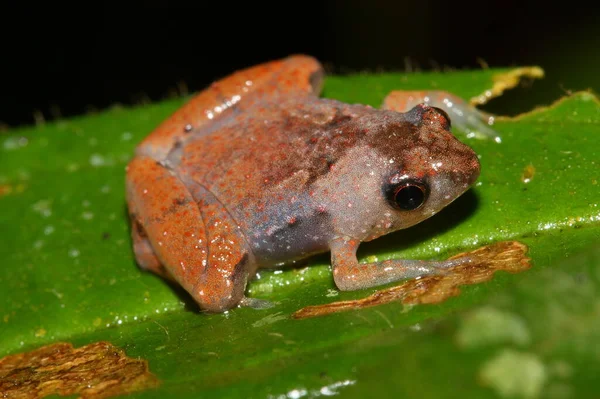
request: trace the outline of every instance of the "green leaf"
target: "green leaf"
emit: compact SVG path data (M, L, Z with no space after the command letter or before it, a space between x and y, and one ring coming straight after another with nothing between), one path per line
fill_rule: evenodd
M0 270L0 356L29 350L51 342L68 341L77 346L105 339L124 349L129 356L148 359L150 369L162 382L158 389L134 394L139 397L311 397L339 392L349 397L379 396L442 397L593 397L600 368L600 246L600 192L598 166L600 155L600 103L591 93L576 93L549 107L511 119L499 118L496 127L503 137L502 143L459 137L473 147L481 157L482 172L477 186L436 216L412 228L361 245L359 258L442 258L500 240L517 240L529 245L533 268L520 274L499 273L489 282L463 287L460 295L440 304L409 307L396 303L312 319L294 320L288 316L304 306L366 296L375 290L339 294L334 288L326 254L311 260L307 268L277 272L264 272L248 287L251 296L272 300L277 305L267 310L237 309L221 315L197 314L186 295L154 275L138 270L132 254L124 197L124 168L137 142L184 102L184 98L131 109L116 108L94 115L9 131L0 138L0 255L4 266ZM327 78L324 96L378 106L388 90L442 88L469 99L492 88L492 79L505 69L473 72L357 75Z

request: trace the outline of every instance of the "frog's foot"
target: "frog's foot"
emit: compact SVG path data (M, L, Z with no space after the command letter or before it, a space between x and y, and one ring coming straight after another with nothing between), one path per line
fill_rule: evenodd
M241 307L247 307L259 310L271 308L274 306L274 303L270 301L262 299L256 298L243 297L241 301L239 302L238 306Z
M383 109L392 110L399 112L406 112L418 104L422 103L442 109L449 115L452 125L466 133L467 137L486 138L490 138L497 142L501 142L500 134L491 128L495 121L495 117L478 109L459 97L445 91L437 91L393 91L385 98L382 107Z
M336 286L343 291L350 291L370 288L401 280L421 277L429 275L442 275L448 273L446 269L472 262L471 258L467 256L444 261L432 261L396 259L363 264L359 264L356 257L356 251L360 242L354 239L346 238L339 238L332 243L331 247L333 275Z

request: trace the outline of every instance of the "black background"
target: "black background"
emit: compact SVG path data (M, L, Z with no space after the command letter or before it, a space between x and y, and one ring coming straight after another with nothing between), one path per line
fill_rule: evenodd
M308 53L320 59L331 73L385 70L467 68L481 68L482 60L490 66L540 65L546 70L546 78L528 89L527 94L508 95L493 106L509 114L554 101L566 92L587 89L600 90L598 73L600 65L600 7L596 3L562 2L555 5L539 2L513 1L362 1L343 1L261 2L181 2L151 1L140 3L80 2L61 9L25 3L20 9L5 9L2 14L3 65L0 121L7 127L34 123L34 113L48 121L104 108L116 103L131 104L160 100L184 85L191 91L200 90L212 81L238 69L293 53Z

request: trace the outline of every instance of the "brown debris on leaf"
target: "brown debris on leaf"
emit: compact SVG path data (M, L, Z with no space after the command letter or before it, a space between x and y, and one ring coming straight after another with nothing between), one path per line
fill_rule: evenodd
M378 291L363 299L335 302L323 305L309 306L296 311L291 317L298 319L320 316L338 312L380 305L400 300L404 304L428 304L439 303L449 298L460 294L460 286L480 283L491 280L495 272L501 270L511 273L518 273L531 268L530 259L526 255L528 249L526 245L515 241L505 241L482 247L470 252L462 253L449 258L454 259L466 256L471 258L473 262L448 269L449 274L425 277L408 281L401 285Z
M68 343L59 343L46 346L29 352L6 356L0 360L0 398L42 398L54 394L64 396L78 394L80 398L93 399L105 398L129 393L158 386L158 379L148 371L147 361L128 358L124 351L107 342L97 342L75 349Z

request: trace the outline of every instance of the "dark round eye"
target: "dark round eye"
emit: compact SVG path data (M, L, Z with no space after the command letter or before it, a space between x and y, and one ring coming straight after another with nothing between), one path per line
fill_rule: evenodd
M413 180L408 180L396 185L395 184L390 193L389 199L392 205L397 208L403 210L414 210L422 206L428 195L428 188L424 183Z

